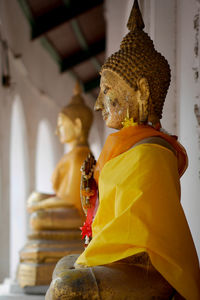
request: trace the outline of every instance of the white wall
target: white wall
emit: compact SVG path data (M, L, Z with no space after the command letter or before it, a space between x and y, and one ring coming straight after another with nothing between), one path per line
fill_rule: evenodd
M200 124L198 125L197 119L194 113L194 105L197 104L200 108L200 83L199 78L195 81L195 67L199 73L200 55L195 56L194 47L195 49L196 44L200 52L199 42L200 43L199 35L196 36L197 40L197 45L195 40L195 36L197 32L194 28L193 22L196 15L200 15L200 3L196 0L178 0L177 5L177 80L178 120L178 132L180 140L185 147L187 151L189 159L189 166L185 174L182 179L182 202L193 236L199 256L200 258L200 201L199 197L200 193ZM198 30L200 29L198 24Z
M19 250L23 247L26 240L27 226L26 204L27 194L29 184L28 163L27 142L27 138L24 115L22 104L19 96L16 96L13 104L12 111L10 145L11 146L10 151L10 274L11 278L15 278L16 267L17 267L19 256Z
M9 185L10 179L10 161L9 163L10 155L10 124L11 104L9 92L0 88L0 98L1 102L0 117L0 141L1 139L0 148L1 175L0 181L1 179L0 210L0 239L1 243L0 252L0 282L3 280L4 276L9 274L9 270L10 262L9 263L10 255L9 257L10 251L10 222L9 218L10 212L10 197L9 199L10 189Z
M51 176L57 162L54 159L52 135L53 134L52 129L49 124L47 120L42 120L39 124L36 151L36 190L40 192L47 193L54 193L53 188L52 190Z

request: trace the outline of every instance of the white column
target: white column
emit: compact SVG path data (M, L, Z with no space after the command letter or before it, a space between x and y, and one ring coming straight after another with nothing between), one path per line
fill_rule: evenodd
M10 207L9 198L9 176L10 178L9 169L9 159L10 139L9 135L10 131L10 101L8 92L4 88L4 91L0 86L0 97L1 101L0 118L0 135L1 139L0 148L0 162L1 174L0 183L1 187L0 194L0 244L1 242L0 251L0 282L2 282L4 278L9 275L9 254L10 248L9 250L10 243L9 238L10 234L9 211Z
M27 217L26 208L26 201L28 193L29 178L28 169L28 157L27 136L26 127L22 103L19 96L15 96L13 105L12 110L11 129L10 144L10 275L14 280L16 273L17 267L19 260L19 252L24 245L26 240L27 226L26 221Z
M193 236L199 256L200 256L200 184L200 125L197 120L198 112L196 117L194 110L195 105L200 109L200 83L199 79L200 69L200 57L199 53L200 49L200 44L199 35L200 25L199 21L200 17L200 3L196 0L178 0L177 3L177 87L178 109L178 132L180 140L185 147L187 151L189 159L189 167L182 179L182 202ZM194 26L194 21L196 20L195 29Z
M51 181L51 177L56 164L54 160L53 146L52 139L52 135L53 133L48 121L47 120L43 120L39 123L38 130L37 142L36 153L36 191L44 193L55 193L53 190Z

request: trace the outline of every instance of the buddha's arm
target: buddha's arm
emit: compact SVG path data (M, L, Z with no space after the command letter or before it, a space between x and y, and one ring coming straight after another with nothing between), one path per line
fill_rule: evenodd
M77 153L76 151L74 154L71 153L66 169L66 175L60 178L60 182L57 185L56 196L46 198L36 202L28 203L28 211L31 212L41 209L55 208L58 207L74 206L78 208L81 212L80 191L80 185L81 175L80 168L89 151L84 150ZM54 187L55 189L55 184Z
M76 171L76 166L77 162L72 160L71 164L68 164L67 170L66 171L66 175L61 179L63 180L59 182L57 192L56 190L56 195L49 195L48 197L42 198L38 201L28 201L28 211L31 212L36 211L42 209L46 209L60 207L72 206L74 202L74 195L73 191L77 185L77 180L79 185L80 181L78 180L79 175ZM79 171L80 173L80 168ZM76 197L76 192L75 195Z
M89 148L87 153L86 151L79 153L78 157L76 157L76 161L75 162L71 167L71 173L70 173L68 189L66 191L66 196L65 194L66 200L69 204L70 205L74 205L78 210L82 212L82 208L80 196L80 191L81 177L81 173L80 169L89 152Z

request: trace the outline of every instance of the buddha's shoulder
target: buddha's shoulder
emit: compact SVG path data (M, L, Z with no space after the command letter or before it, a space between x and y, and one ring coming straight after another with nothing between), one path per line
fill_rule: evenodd
M82 147L77 147L68 153L63 157L63 163L67 163L71 165L78 165L80 169L80 164L81 166L83 162L87 157L90 152L91 154L89 147L83 146L84 147L80 146Z
M79 146L74 149L74 153L78 154L81 153L90 153L91 151L89 147L87 146Z
M163 164L161 165L168 163L173 164L177 164L177 160L176 157L172 151L166 147L162 145L154 143L141 143L139 144L134 146L128 150L124 152L107 162L106 165L112 168L121 166L123 169L124 165L126 165L126 169L131 169L136 165L145 167L146 166L158 164Z
M159 145L155 144L145 144L141 144L134 147L121 154L110 160L105 164L100 174L100 182L110 182L110 178L112 178L112 182L121 184L124 182L131 182L140 180L141 185L144 181L146 185L147 179L151 180L152 173L153 175L160 176L159 174L170 174L173 172L177 175L177 159L171 150Z
M91 149L90 151L89 147L85 146L78 146L80 147L76 147L73 151L71 151L70 155L71 159L72 157L80 160L85 160L88 154L91 153Z
M172 150L168 148L163 145L155 143L149 143L143 142L145 143L140 143L135 145L126 151L121 154L121 157L126 158L134 157L139 158L143 157L152 159L153 157L158 158L158 155L162 157L163 156L175 156ZM120 159L120 156L117 158Z
M127 155L136 155L136 153L139 155L143 156L144 155L148 157L149 156L151 157L157 155L157 154L166 155L171 155L175 156L175 152L174 152L172 147L167 143L166 145L165 141L162 143L161 144L159 140L157 141L153 139L151 142L151 140L149 141L144 140L144 141L138 143L124 153L125 157Z

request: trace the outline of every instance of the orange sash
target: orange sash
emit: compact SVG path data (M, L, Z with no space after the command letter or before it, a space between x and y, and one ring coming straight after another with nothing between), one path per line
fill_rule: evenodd
M182 176L186 169L188 165L188 160L186 152L183 146L177 141L177 137L171 136L167 134L157 130L149 125L136 125L124 128L117 132L109 135L107 139L97 162L94 175L96 182L98 182L99 176L102 169L106 162L115 157L127 151L137 143L142 140L149 137L160 137L164 139L173 146L176 152L178 163L178 169L180 177Z

